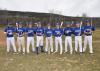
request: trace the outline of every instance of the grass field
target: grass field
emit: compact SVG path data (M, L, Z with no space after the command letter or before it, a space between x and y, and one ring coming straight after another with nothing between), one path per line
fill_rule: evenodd
M40 53L39 55L34 54L36 53L24 54L26 55L18 54L18 55L11 53L7 54L6 51L6 47L1 47L0 50L0 71L100 71L100 43L98 42L94 43L93 44L94 50L94 54L92 55L88 53L88 50L86 51L87 52L81 55L73 53L75 54L71 55L68 53L60 55L59 54L59 53L54 54L50 54L50 55L44 53ZM100 30L98 30L94 32L93 36L93 40L95 41L99 41L100 39Z

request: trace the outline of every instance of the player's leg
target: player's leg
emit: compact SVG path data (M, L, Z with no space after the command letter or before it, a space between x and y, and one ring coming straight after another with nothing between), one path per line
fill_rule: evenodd
M36 36L36 43L37 41L36 46L36 53L39 54L39 50L40 42L40 36Z
M59 38L55 37L55 52L54 53L58 52L58 39Z
M30 42L31 42L30 39L31 41L30 37L27 37L27 46L26 50L28 54L30 52L29 50Z
M54 38L50 37L50 44L51 52L53 52L53 39Z
M50 36L48 39L48 53L49 55L51 51L50 42Z
M67 41L67 37L65 37L65 52L64 53L68 52L67 51L67 46L68 42Z
M63 38L59 37L59 41L60 47L60 53L61 55L63 50L62 45L62 39Z
M79 51L78 50L78 37L75 37L75 52Z
M14 52L17 52L15 44L15 40L13 36L11 39L11 43L13 47Z
M44 52L43 43L43 36L41 36L40 43L41 52Z
M92 53L93 53L92 41L92 36L88 36L88 40L89 46L89 52Z
M31 41L32 47L32 51L35 52L34 43L34 37L32 37Z
M46 36L46 45L45 50L47 53L48 49L48 38Z
M68 42L70 49L70 53L71 55L73 51L72 44L72 39L73 38L69 37Z
M6 41L7 43L7 52L11 51L10 50L10 39L8 37Z
M79 51L81 54L83 50L82 49L82 40L81 35L78 40L79 46Z
M84 36L84 45L83 52L85 52L87 44L87 36Z
M24 37L21 37L22 49L24 55L25 53L25 42Z
M17 37L18 49L19 54L21 51L21 42L20 37Z

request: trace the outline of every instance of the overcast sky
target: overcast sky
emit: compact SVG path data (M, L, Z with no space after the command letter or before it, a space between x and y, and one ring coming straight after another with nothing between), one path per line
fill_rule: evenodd
M5 9L6 8L7 10L22 11L37 12L44 12L48 13L50 9L51 10L53 9L57 11L54 11L58 13L60 12L64 15L69 16L80 16L83 14L81 13L86 13L88 16L93 17L100 17L100 0L0 0L0 7L1 9ZM57 12L58 10L59 12Z

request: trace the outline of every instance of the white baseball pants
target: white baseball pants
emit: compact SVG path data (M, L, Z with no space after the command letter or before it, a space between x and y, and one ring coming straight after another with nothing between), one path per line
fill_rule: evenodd
M22 48L23 53L25 53L25 38L23 37L17 37L18 46L19 48L18 47L18 52L21 52L21 46Z
M92 35L88 36L85 35L84 38L84 46L83 51L85 52L87 44L89 44L89 52L92 53L93 53L92 40Z
M14 52L18 52L16 50L15 41L14 37L7 37L7 41L6 39L7 43L7 52L11 51L10 50L10 46L12 45Z
M78 45L79 47L79 52L82 52L82 37L80 36L75 36L75 50L77 53L78 49Z
M62 45L62 37L55 37L55 52L58 52L58 43L60 46L60 53L61 55L63 50Z
M36 39L37 37L37 41L36 46L38 47L43 46L43 36L37 36Z
M67 50L68 44L69 46L71 55L73 50L72 45L72 40L71 36L66 36L65 39L65 52L69 51Z
M53 40L52 36L50 37L46 37L46 46L45 51L47 52L50 47L51 52L53 52Z
M30 52L29 48L31 44L32 46L32 51L34 52L35 51L34 44L34 37L27 37L27 46L26 50L28 54Z

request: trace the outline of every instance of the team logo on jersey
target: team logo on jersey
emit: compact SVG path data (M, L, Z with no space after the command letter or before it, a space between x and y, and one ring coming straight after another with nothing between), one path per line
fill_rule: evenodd
M7 33L10 35L12 35L12 30L8 30Z
M47 31L48 35L49 34L53 33L51 31Z
M28 30L28 33L33 33L33 30Z
M54 31L58 34L61 34L60 31Z

